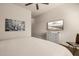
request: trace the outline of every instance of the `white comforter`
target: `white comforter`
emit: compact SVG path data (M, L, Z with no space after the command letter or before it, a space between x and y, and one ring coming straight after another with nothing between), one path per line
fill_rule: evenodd
M15 55L19 56L21 55L22 56L72 56L71 52L69 50L62 46L52 42L47 41L40 39L39 39L32 37L30 37L28 38L15 39L9 40L0 41L0 55L2 55L7 56L5 55L13 56L17 56Z

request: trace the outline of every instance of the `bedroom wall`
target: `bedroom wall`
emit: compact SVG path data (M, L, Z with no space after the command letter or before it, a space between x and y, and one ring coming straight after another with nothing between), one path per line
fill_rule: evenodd
M79 5L77 4L65 4L54 8L51 10L50 10L47 12L38 16L34 17L35 21L35 23L33 27L32 26L32 30L33 34L38 35L41 33L46 33L48 31L47 28L47 22L51 20L58 19L63 19L64 21L64 30L62 31L60 31L60 43L65 44L66 44L67 41L75 41L76 35L78 32L79 34L79 26L78 28L79 24Z
M0 4L0 40L7 39L15 38L26 37L24 36L28 37L26 36L31 36L31 12L28 10L25 9L27 8L23 8L14 4ZM25 31L17 31L5 32L5 19L8 18L14 20L18 20L25 21Z

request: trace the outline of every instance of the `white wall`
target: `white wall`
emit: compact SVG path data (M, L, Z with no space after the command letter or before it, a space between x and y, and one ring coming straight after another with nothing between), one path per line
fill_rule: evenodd
M26 8L23 8L19 6L12 4L0 4L0 40L6 39L17 38L27 36L31 36L31 13L28 9L27 11ZM18 20L25 21L25 27L26 25L25 30L26 31L17 31L5 32L5 19L7 18L15 20Z
M32 32L35 34L39 35L41 33L46 33L48 31L47 28L47 22L51 20L58 19L63 19L64 21L64 30L60 32L60 43L66 44L65 43L65 42L70 41L75 41L76 35L78 32L79 34L79 26L78 28L79 24L79 5L75 4L65 4L54 8L53 9L48 11L48 12L36 17L34 17L35 19L35 23L32 29Z

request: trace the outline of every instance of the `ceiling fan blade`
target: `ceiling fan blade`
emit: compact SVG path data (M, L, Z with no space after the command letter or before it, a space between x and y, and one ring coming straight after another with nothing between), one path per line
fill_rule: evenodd
M27 6L32 4L34 3L29 3L25 4L25 6Z
M39 7L38 4L36 4L36 8L38 11Z
M44 4L49 5L49 3L41 3Z

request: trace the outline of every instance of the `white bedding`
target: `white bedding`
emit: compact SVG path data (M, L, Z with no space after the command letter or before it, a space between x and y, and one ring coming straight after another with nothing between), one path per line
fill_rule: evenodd
M52 42L47 41L40 39L38 39L33 37L29 37L27 38L16 39L8 40L0 41L0 55L2 55L7 56L5 55L12 56L17 56L15 55L20 56L20 55L23 56L72 56L71 52L69 50L62 46Z

